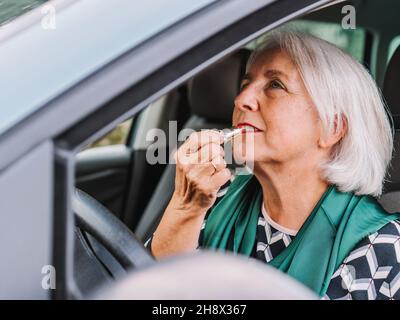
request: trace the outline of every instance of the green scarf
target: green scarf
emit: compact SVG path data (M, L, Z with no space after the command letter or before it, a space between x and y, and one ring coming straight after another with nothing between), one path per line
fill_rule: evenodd
M358 196L351 193L344 193L337 190L334 186L329 186L289 246L273 259L270 264L298 280L310 288L322 297L326 292L330 281L333 274L355 246L364 238L377 231L389 222L400 218L400 213L388 214L372 196ZM252 175L240 175L233 181L224 197L219 201L211 211L205 226L202 247L221 250L229 250L235 253L250 256L254 248L258 218L261 209L262 197L262 189L257 179Z

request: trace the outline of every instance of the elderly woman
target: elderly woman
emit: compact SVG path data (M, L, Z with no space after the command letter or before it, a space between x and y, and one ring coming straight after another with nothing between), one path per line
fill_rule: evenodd
M235 99L233 126L252 129L233 139L234 156L254 165L253 174L236 176L223 197L217 199L217 191L232 177L224 161L221 132L214 130L193 133L176 153L176 168L175 191L151 242L151 250L157 258L179 253L194 251L197 247L225 250L262 260L290 275L326 299L367 299L400 298L400 214L388 214L374 199L381 194L386 171L392 155L393 141L390 123L379 92L371 76L356 60L333 45L315 37L296 33L276 32L250 57L239 95Z

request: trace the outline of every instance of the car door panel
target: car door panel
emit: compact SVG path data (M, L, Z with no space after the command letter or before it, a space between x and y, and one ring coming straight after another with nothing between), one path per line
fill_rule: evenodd
M110 210L118 216L120 216L123 208L127 178L129 175L131 156L131 149L124 145L115 145L113 146L98 147L86 150L78 154L76 158L76 186L89 194L98 200Z

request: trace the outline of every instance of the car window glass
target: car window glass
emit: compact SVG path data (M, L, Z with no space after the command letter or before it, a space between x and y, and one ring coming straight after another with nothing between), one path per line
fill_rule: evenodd
M0 0L0 27L3 26L19 16L22 15L31 10L48 1L49 0Z
M0 52L0 86L2 90L0 97L0 105L7 105L7 108L0 108L0 135L8 129L36 111L50 100L69 89L71 84L77 83L139 45L183 20L187 17L206 8L218 0L198 0L194 1L172 0L153 0L149 3L138 5L138 1L126 1L126 7L114 5L115 10L109 10L111 1L85 1L65 0L61 2L74 4L59 9L50 14L40 23L32 23L16 36L11 36L2 44ZM16 59L14 49L20 46L30 53L24 59ZM56 14L57 18L53 26L57 31L47 33L45 37L43 32L48 32L50 16ZM100 22L94 23L87 15L91 16L95 11ZM63 21L63 27L57 27L57 22ZM53 0L51 4L55 5L58 1ZM5 24L4 29L12 24ZM38 59L27 59L32 56ZM43 14L38 7L38 13ZM73 15L76 19L69 19ZM42 49L49 46L49 50ZM40 74L40 81L36 80ZM16 19L15 25L19 26ZM27 87L26 83L32 84Z

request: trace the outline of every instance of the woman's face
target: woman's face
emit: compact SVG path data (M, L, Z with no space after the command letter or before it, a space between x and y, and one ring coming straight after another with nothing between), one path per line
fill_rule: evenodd
M318 141L323 130L316 110L309 96L298 71L288 55L278 49L264 52L258 56L247 72L241 84L241 90L235 101L235 106L233 116L233 126L240 126L249 124L260 130L237 137L234 141L234 157L240 161L253 162L282 163L301 159L306 162L318 154Z

